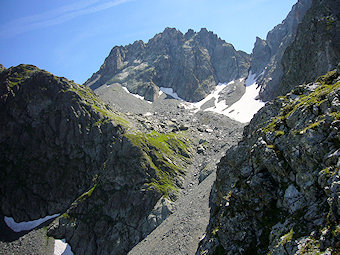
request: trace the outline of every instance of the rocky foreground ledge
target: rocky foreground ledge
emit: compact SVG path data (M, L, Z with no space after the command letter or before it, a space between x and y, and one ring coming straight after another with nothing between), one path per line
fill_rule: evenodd
M340 69L319 78L316 82L299 86L290 93L269 103L257 113L249 125L245 128L242 141L236 146L227 151L226 155L219 164L217 174L216 189L213 194L215 202L206 238L202 241L197 254L340 254L340 171L340 138L339 134L340 122Z

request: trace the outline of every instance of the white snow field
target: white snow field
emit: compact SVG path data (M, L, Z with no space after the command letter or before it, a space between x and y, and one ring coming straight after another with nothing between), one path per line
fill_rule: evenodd
M184 101L183 99L179 97L177 93L171 88L160 87L160 90L164 93L171 96L175 99L179 100Z
M51 219L53 219L59 216L61 214L56 214L48 216L36 220L25 222L18 222L20 223L15 222L13 218L4 216L4 220L5 222L9 228L16 232L27 231L33 230L34 228ZM64 239L60 240L56 239L55 242L54 251L54 255L73 255L71 248L65 241Z
M55 240L54 253L54 255L73 255L73 251L72 253L70 245L66 243L65 239L61 239L63 240Z
M12 229L12 230L16 232L27 231L31 230L43 223L51 219L55 218L59 216L59 214L55 214L53 215L44 217L36 220L25 222L18 222L20 223L15 222L13 218L4 216L4 220L8 227Z
M242 123L246 123L250 121L253 117L266 103L258 99L260 88L256 82L256 74L253 74L252 74L251 70L246 81L246 91L244 95L238 101L221 113L233 119Z
M147 100L146 101L144 97L137 94L134 94L129 91L126 87L122 87L127 93L132 95L137 98L141 100L143 100L149 103L150 104L152 104L152 102Z
M256 82L257 78L263 74L257 76L250 71L247 79L245 83L246 90L242 97L236 102L230 106L226 105L226 100L220 100L221 95L220 94L226 87L231 85L235 83L235 81L232 81L227 84L218 84L214 90L207 96L202 100L196 103L190 103L186 102L182 103L183 107L193 110L195 112L199 111L204 104L213 98L214 100L214 106L206 109L203 111L210 111L225 115L237 121L242 123L246 123L250 121L256 112L257 113L266 103L258 99L260 88ZM240 79L240 83L241 81L244 79Z

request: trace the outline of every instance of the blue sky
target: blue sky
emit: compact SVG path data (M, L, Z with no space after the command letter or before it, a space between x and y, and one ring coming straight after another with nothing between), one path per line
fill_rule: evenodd
M265 38L268 31L283 20L297 0L28 0L0 0L0 63L6 67L15 66L22 63L35 65L56 75L65 77L80 83L85 82L93 73L97 71L112 48L116 45L126 45L140 39L146 42L156 34L162 32L165 27L175 27L184 33L190 28L198 31L203 27L213 32L226 41L233 44L236 49L251 53L256 36Z

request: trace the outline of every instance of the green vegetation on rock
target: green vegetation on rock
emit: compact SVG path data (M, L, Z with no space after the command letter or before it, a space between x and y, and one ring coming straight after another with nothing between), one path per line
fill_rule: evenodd
M298 95L298 100L289 101L288 96L284 97L280 97L280 100L284 102L285 105L277 116L271 119L268 123L262 130L264 133L271 132L276 132L275 136L282 135L284 131L278 130L280 125L284 124L287 119L293 115L296 111L300 111L304 108L310 108L314 106L318 107L327 100L326 97L332 92L340 88L340 81L333 83L333 82L337 76L336 70L330 72L325 75L318 78L315 82L321 84L315 90L307 94L303 94L303 89L297 88L291 92ZM325 115L321 115L317 121L308 125L301 130L297 131L298 134L304 133L309 129L313 128L319 125L326 117ZM340 115L338 111L334 112L329 112L327 115L331 117L335 120L339 119Z
M101 119L95 123L93 124L95 125L102 124L111 120L118 124L123 125L121 126L127 127L129 126L129 122L120 115L121 114L116 113L111 109L96 95L94 93L90 88L74 83L72 83L70 88L69 90L74 92L78 95L79 95L83 102L84 102L88 105L89 105L96 111L102 115Z
M178 177L185 174L184 166L190 162L190 141L181 133L174 133L162 134L154 131L148 134L140 133L132 133L124 135L132 142L132 144L141 149L144 157L151 168L155 170L156 176L147 184L150 189L155 189L166 197L172 199L174 195L178 192Z
M32 65L23 65L23 64L16 67L16 71L10 74L8 78L9 84L9 88L11 89L17 85L19 85L32 75L35 71L39 70L38 68ZM7 69L9 70L10 73L11 71L11 69Z

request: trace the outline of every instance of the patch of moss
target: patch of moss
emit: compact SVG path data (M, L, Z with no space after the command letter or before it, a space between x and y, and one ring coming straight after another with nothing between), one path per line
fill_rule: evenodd
M293 227L291 230L280 238L280 242L278 243L276 247L283 246L287 243L292 241L294 234L294 232Z
M318 126L319 126L320 123L325 121L324 117L323 119L322 119L310 124L310 125L306 127L302 130L295 132L298 134L303 134L307 132L307 130L312 129Z
M276 130L278 131L275 131L275 137L277 137L281 136L285 134L284 131L280 130Z
M9 88L12 89L16 86L19 85L30 77L35 71L40 70L36 67L31 65L20 65L12 69L10 69L11 73L8 79L9 83Z
M88 198L91 197L91 196L97 185L96 183L91 189L81 195L81 196L76 200L81 202Z
M218 225L216 228L212 230L212 235L215 236L216 236L219 230L219 229Z
M118 114L114 112L103 102L102 102L100 98L96 96L90 88L73 83L72 84L69 90L76 93L81 98L83 102L90 106L96 111L100 113L102 117L99 121L95 122L94 125L99 125L103 124L112 120L116 123L122 125L123 127L127 127L129 126L129 122L123 118L123 117Z
M69 214L67 213L63 213L61 216L62 218L69 219L71 218Z
M171 199L172 195L178 193L178 188L176 185L176 178L180 175L186 174L183 165L190 162L190 150L191 146L189 141L180 133L174 133L162 134L154 131L148 134L140 133L136 133L124 134L132 143L134 145L141 149L144 157L148 163L149 167L153 168L157 175L147 183L149 189L155 189L166 197Z
M263 128L262 127L262 131L266 133L269 132L273 132L277 130L281 121L285 119L284 116L277 116L279 117L272 118L270 122L269 123L268 125Z
M326 18L327 24L327 30L330 30L335 23L336 25L336 20L335 18L331 16L327 16Z
M271 144L267 144L266 147L270 149L275 149L275 145Z
M337 225L333 231L332 229L332 233L333 237L336 237L340 235L340 225Z

